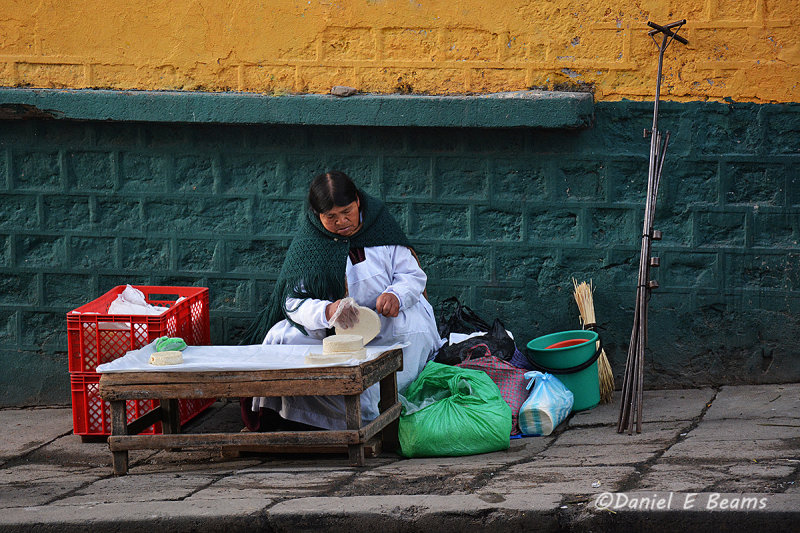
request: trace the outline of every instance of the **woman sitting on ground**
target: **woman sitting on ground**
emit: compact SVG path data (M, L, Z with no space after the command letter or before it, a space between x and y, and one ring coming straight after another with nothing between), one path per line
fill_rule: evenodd
M403 370L396 375L400 392L417 377L432 354L441 344L432 309L423 294L427 279L403 231L381 201L359 190L346 174L334 171L315 176L310 185L307 206L298 231L289 249L271 299L247 334L247 344L321 344L324 337L333 334L330 321L345 296L352 297L358 305L373 309L379 314L381 325L380 334L368 344L381 347L408 342L403 351ZM320 428L345 429L344 401L342 396L254 397L252 405L242 404L243 419L250 430L266 430L280 418ZM362 418L368 422L378 415L379 390L375 384L361 395ZM357 319L351 308L344 306L337 324Z

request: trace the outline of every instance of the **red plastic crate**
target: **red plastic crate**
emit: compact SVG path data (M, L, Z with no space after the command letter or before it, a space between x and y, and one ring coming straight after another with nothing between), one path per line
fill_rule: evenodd
M109 362L124 355L128 351L137 349L162 336L181 337L189 345L210 345L210 325L208 289L203 287L133 286L143 292L148 303L170 308L160 315L107 315L109 306L126 287L119 285L99 298L72 311L67 314L68 344L68 367L70 372L92 372L101 364ZM180 296L186 299L176 303Z
M98 395L100 373L71 373L71 388L74 434L88 436L107 436L111 434L111 414L110 403L101 399ZM189 421L215 402L215 399L178 399L181 426ZM159 405L159 400L142 399L140 400L127 400L126 409L128 423ZM157 423L145 430L140 434L162 434L161 423Z

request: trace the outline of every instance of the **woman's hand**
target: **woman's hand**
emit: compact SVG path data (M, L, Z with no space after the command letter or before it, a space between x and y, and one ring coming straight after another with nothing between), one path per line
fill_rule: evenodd
M358 320L358 308L352 305L343 305L342 311L336 319L335 325L347 329L353 327ZM329 322L339 308L342 303L341 299L327 305L325 310L326 318ZM349 302L353 302L350 298Z
M398 297L391 293L383 293L376 299L376 311L377 313L387 317L397 317L400 309L400 303Z

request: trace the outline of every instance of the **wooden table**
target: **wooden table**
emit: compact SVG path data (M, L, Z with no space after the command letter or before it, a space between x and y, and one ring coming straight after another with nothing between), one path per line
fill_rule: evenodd
M108 440L113 457L113 468L116 475L126 475L129 466L128 451L136 449L177 449L187 447L283 447L295 449L316 448L334 445L346 446L351 465L364 465L364 444L379 434L388 448L397 444L397 422L401 409L397 394L396 372L402 369L402 349L393 349L356 366L316 367L276 370L181 372L167 371L102 373L98 394L111 405L112 433ZM344 395L346 430L215 433L181 434L177 398L302 396L307 395ZM362 427L360 394L374 383L380 383L379 416ZM126 414L126 399L159 399L160 405L129 424ZM162 422L163 435L138 435L156 422Z

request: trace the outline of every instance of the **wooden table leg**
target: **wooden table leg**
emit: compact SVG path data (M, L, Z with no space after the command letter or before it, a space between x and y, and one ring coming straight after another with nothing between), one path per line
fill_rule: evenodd
M392 372L380 381L380 389L379 412L383 412L393 406L398 400L398 392L397 387L396 372ZM399 426L399 420L394 420L383 429L381 433L382 442L384 449L393 451L399 448L398 430Z
M176 399L162 399L160 401L162 424L162 430L163 434L176 434L180 433L180 418L178 400ZM170 448L169 451L173 452L177 452L181 451L181 448Z
M163 434L176 434L180 433L180 421L178 401L177 399L162 399L160 402L161 410L162 428Z
M357 394L353 395L344 395L346 414L346 424L348 430L358 430L361 426L361 414L360 395ZM363 466L365 462L364 445L363 441L356 444L352 444L348 445L348 451L350 464L356 466Z
M126 400L115 400L110 402L111 410L112 436L128 435L126 407ZM129 457L127 449L121 451L112 451L112 458L114 474L119 476L126 475L129 465Z

